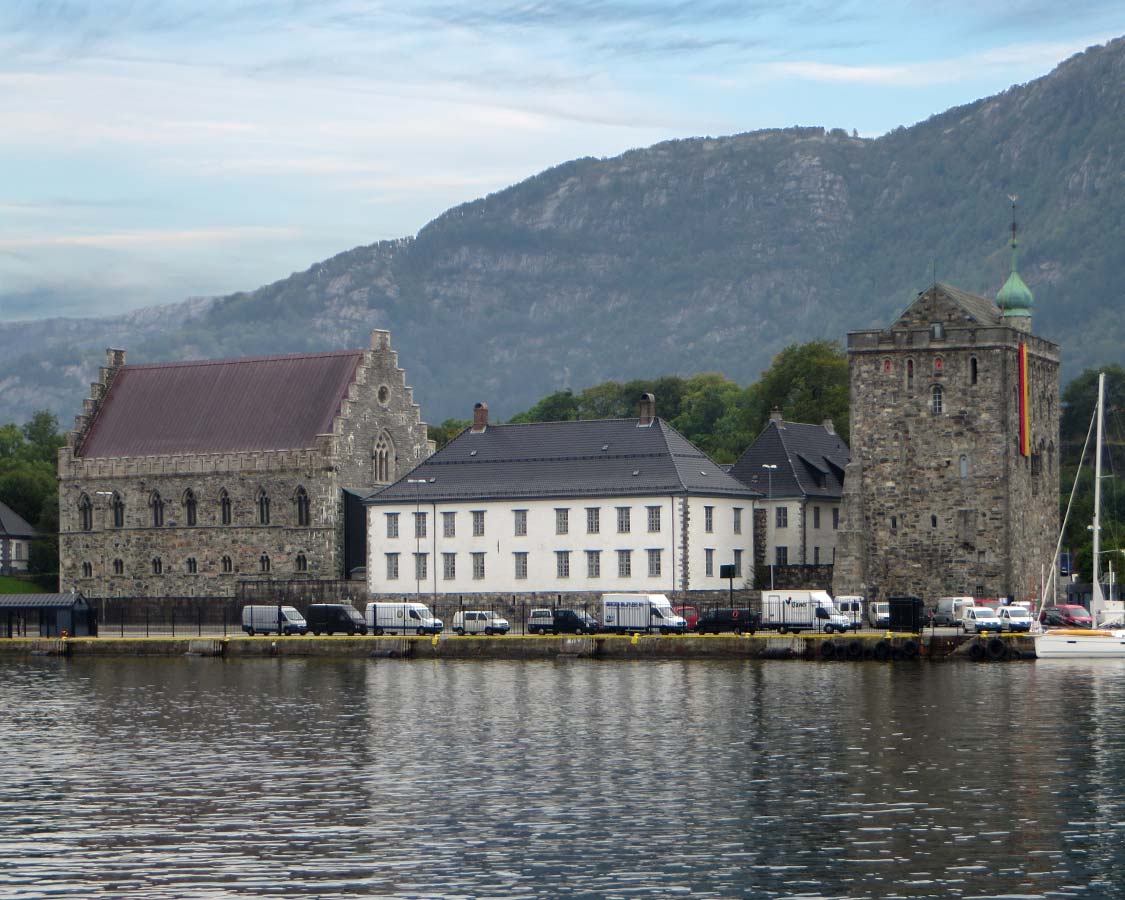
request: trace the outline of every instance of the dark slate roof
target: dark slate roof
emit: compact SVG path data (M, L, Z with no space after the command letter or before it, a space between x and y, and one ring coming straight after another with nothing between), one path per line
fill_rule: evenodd
M37 532L21 517L5 504L0 501L0 534L13 538L32 538L37 536Z
M639 427L639 418L488 426L483 432L464 431L402 479L367 498L369 504L409 501L442 502L469 499L517 499L686 494L752 497L756 494L726 473L706 455L658 417L650 426Z
M799 497L839 499L842 494L845 467L850 458L850 450L839 436L824 426L771 420L761 434L732 467L731 474L750 487L774 498ZM767 464L777 465L777 469L770 472L762 467Z
M974 322L986 325L1001 325L1004 321L1001 309L993 300L963 291L951 285L940 282L919 294L906 310L888 327L888 331L919 301L931 293L943 295L947 298Z
M0 594L0 609L68 608L88 606L87 601L80 593L70 592L66 593L8 594Z
M111 457L308 449L314 447L316 435L331 432L332 424L363 355L361 350L223 360L123 366L118 370L77 455L81 457Z

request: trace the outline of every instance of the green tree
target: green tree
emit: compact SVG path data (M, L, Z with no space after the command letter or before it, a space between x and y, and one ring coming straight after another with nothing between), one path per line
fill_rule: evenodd
M819 340L803 344L790 345L779 353L759 381L749 387L741 401L741 412L746 432L754 439L766 427L772 409L779 408L785 420L815 424L831 419L837 432L847 443L849 439L849 382L847 356L837 341Z
M513 417L511 423L521 424L541 422L572 421L578 418L578 400L569 388L551 394L541 400L530 409Z
M436 449L440 449L470 425L470 421L448 418L439 425L427 425L428 437L435 442Z
M738 384L719 374L709 373L694 375L685 382L681 400L680 413L669 423L698 447L719 462L733 462L745 447L745 431L731 430L736 422L727 414L737 403L743 391Z

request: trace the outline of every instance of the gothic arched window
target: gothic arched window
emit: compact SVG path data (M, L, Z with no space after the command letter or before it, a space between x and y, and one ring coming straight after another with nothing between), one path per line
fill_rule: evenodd
M154 575L162 575L162 559L159 557L154 557L152 560L152 571Z
M303 486L299 486L295 492L294 501L297 526L306 527L310 525L310 507L308 495Z
M122 559L118 558L113 561L113 569L115 575L122 575L124 570L124 565Z
M257 495L258 519L260 525L270 525L270 501L268 495L263 488Z
M233 572L233 563L230 556L223 556L221 560L221 572L228 574Z
M260 557L259 561L260 567L260 571L263 573L268 573L271 569L271 565L269 556L263 553Z
M906 386L909 391L913 391L914 385L914 363L913 359L908 359L906 362Z
M373 475L376 483L389 483L394 480L394 457L393 444L389 435L385 432L379 436L376 442L373 455Z
M153 527L161 527L164 523L164 503L161 496L158 491L153 491L150 497L150 506L152 514L152 523Z
M184 493L183 498L183 502L185 513L185 521L188 526L195 526L197 523L197 502L193 491L189 488Z
M84 531L91 531L93 527L93 508L89 497L84 492L80 497L78 504L80 530Z
M219 498L220 506L220 520L222 525L230 525L232 521L232 503L229 495L225 488L220 490Z
M124 527L125 521L125 506L123 498L119 493L115 492L112 499L111 503L113 518L113 524L115 528L120 528Z
M933 385L931 392L931 413L934 415L941 415L943 411L943 391L940 385Z
M296 558L296 570L299 572L307 572L307 559L304 553L299 553Z
M970 358L970 384L975 386L978 382L978 359L974 356Z

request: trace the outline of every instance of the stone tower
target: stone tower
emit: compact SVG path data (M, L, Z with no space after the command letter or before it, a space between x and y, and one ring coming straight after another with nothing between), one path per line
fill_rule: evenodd
M1030 333L1033 296L1017 272L1015 231L1013 227L1011 274L994 302L938 282L920 294L902 315L885 329L848 334L852 459L846 470L842 524L834 575L834 591L883 598L899 595L921 596L931 606L939 595L1037 598L1044 569L1050 566L1058 531L1059 346Z

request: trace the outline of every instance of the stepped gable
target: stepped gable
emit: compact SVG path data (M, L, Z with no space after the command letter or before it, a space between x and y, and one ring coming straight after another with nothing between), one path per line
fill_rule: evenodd
M318 434L329 433L364 356L362 349L322 353L285 355L222 360L119 366L114 374L75 456L91 458L313 449Z
M490 425L478 431L470 427L395 484L368 497L368 503L535 497L563 497L686 494L753 497L756 493L741 484L664 421L656 417L644 426L639 418L504 425Z
M850 458L850 451L843 439L829 426L790 422L772 419L757 440L748 448L731 469L731 474L741 482L763 493L769 492L773 498L804 496L812 498L839 499L843 493L844 472ZM770 477L762 466L766 464L778 465Z

